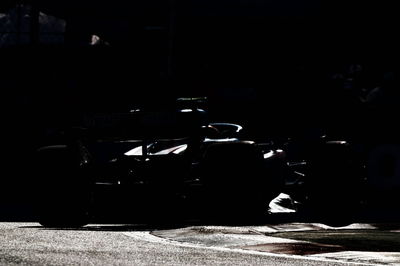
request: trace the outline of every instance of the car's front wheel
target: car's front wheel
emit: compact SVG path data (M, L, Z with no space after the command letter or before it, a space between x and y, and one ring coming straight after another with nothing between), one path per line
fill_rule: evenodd
M244 142L219 143L213 144L207 148L204 156L203 165L203 174L202 179L204 186L204 215L208 218L236 222L246 222L261 219L268 213L268 204L276 196L273 192L274 187L270 186L268 178L272 177L265 174L262 154L252 142Z

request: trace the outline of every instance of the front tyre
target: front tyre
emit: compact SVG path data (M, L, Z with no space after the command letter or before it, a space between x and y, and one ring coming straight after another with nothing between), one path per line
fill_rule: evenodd
M204 156L203 165L203 175L202 179L204 186L205 203L204 215L208 218L214 220L220 220L234 222L244 222L260 220L267 214L269 202L277 195L272 194L273 188L269 186L268 177L265 172L263 158L262 154L253 143L242 141L241 142L221 143L212 144L207 149Z

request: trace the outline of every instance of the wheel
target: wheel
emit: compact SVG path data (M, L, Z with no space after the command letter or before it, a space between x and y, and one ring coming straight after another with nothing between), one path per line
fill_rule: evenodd
M268 212L268 204L276 195L272 193L272 188L268 186L268 177L264 171L263 160L262 154L253 143L241 141L240 142L222 143L213 144L208 147L204 155L203 163L202 180L204 187L204 208L203 212L206 218L214 220L224 220L244 222L262 218Z
M53 146L39 149L37 159L37 178L39 179L37 183L38 187L37 208L38 220L40 224L46 227L80 227L87 224L89 217L88 213L90 200L90 184L88 179L80 168L75 155L74 151L64 146Z

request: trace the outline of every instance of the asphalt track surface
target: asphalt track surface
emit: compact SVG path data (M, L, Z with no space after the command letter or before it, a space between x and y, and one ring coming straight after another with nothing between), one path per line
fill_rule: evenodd
M36 223L0 223L0 265L116 265L377 265L372 263L342 260L337 258L326 258L307 256L276 254L233 247L226 247L215 245L203 245L199 243L181 242L157 235L157 229L139 225L91 225L78 229L47 229L40 226ZM387 263L391 265L400 265L400 260L399 264Z

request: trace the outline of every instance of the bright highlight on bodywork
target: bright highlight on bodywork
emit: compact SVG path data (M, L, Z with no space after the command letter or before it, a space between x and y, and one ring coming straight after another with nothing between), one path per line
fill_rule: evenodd
M179 154L185 151L186 150L188 145L187 144L183 144L181 145L173 146L173 147L165 149L160 150L156 152L149 152L148 156L149 155L160 155L175 154ZM143 150L142 146L138 146L124 153L124 155L129 156L142 156L143 154ZM148 151L154 145L152 144L147 145L147 147Z

